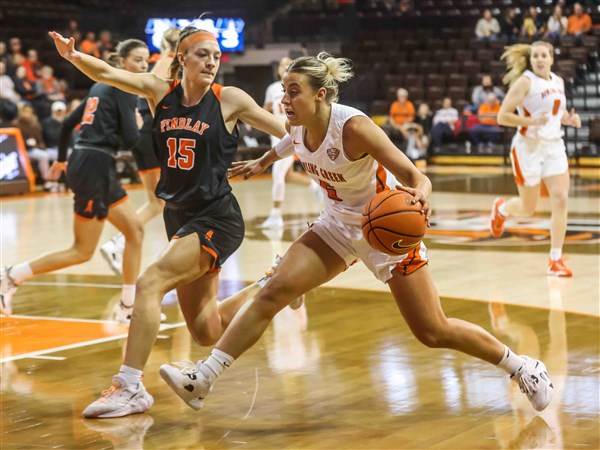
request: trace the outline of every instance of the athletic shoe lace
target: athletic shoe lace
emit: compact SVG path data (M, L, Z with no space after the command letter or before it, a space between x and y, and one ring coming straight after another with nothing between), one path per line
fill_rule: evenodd
M183 360L185 361L173 362L171 364L179 368L184 375L193 374L197 373L199 370L196 364L196 363L193 362L189 360Z
M118 383L111 385L109 388L103 391L102 390L101 397L109 397L114 393L118 393L118 391L122 390L120 383Z
M527 395L531 395L536 392L537 392L537 386L529 375L523 375L519 378L518 382L521 392L525 393Z

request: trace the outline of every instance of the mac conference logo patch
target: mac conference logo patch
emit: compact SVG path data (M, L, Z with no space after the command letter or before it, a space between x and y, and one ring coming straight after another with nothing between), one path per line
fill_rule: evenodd
M329 158L333 161L335 161L339 155L340 154L340 150L336 148L331 148L327 149L327 154Z

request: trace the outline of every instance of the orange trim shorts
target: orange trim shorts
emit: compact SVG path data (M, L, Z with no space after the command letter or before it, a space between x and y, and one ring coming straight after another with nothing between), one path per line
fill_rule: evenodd
M201 248L213 256L214 261L209 273L218 272L221 266L241 245L245 232L245 227L240 208L234 196L230 193L209 203L203 207L191 208L187 207L183 208L175 204L166 202L163 215L168 239L178 239L193 233L198 234Z
M351 224L325 209L321 213L311 228L324 242L344 260L347 268L351 266L359 258L366 266L380 281L387 283L392 277L392 272L395 268L401 275L409 275L429 263L428 250L422 242L407 254L394 256L386 254L372 248L364 238L360 224Z
M535 186L540 184L541 180L548 177L562 174L568 172L568 161L565 144L562 139L551 140L533 139L525 137L517 133L514 137L512 142L510 154L514 177L518 186Z
M89 149L74 149L69 158L66 175L68 184L74 194L74 210L76 215L83 219L95 219L104 220L107 216L110 208L116 206L127 199L127 194L119 181L117 176L115 159L109 154L102 151Z

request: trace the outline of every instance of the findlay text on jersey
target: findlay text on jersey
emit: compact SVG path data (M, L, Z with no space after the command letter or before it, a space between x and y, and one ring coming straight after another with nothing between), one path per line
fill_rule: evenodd
M196 120L193 126L191 124L192 118L179 117L167 119L161 121L160 125L161 129L161 133L173 130L188 130L196 133L202 135L206 129L210 128L210 125L199 120Z

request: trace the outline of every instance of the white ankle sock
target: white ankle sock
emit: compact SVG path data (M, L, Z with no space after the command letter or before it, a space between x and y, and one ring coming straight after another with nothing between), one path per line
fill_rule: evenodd
M524 363L524 359L514 353L505 345L505 352L502 360L498 363L497 367L503 370L507 373L512 376Z
M122 293L121 300L124 305L128 307L130 307L134 304L135 296L135 285L125 285L125 283L122 287Z
M550 259L554 261L561 259L562 255L562 249L560 248L551 248L550 253Z
M14 282L18 285L30 278L34 276L29 263L24 263L13 266L10 272L10 276Z
M234 361L234 358L224 352L217 349L213 349L210 355L206 361L199 365L199 367L203 374L208 377L210 383L212 384L224 371L228 366L229 368ZM204 368L207 370L202 370Z
M125 365L121 365L118 375L124 379L127 383L132 384L136 384L141 383L142 371Z
M498 207L499 214L500 213L504 218L508 217L508 213L506 211L506 202L502 204Z

